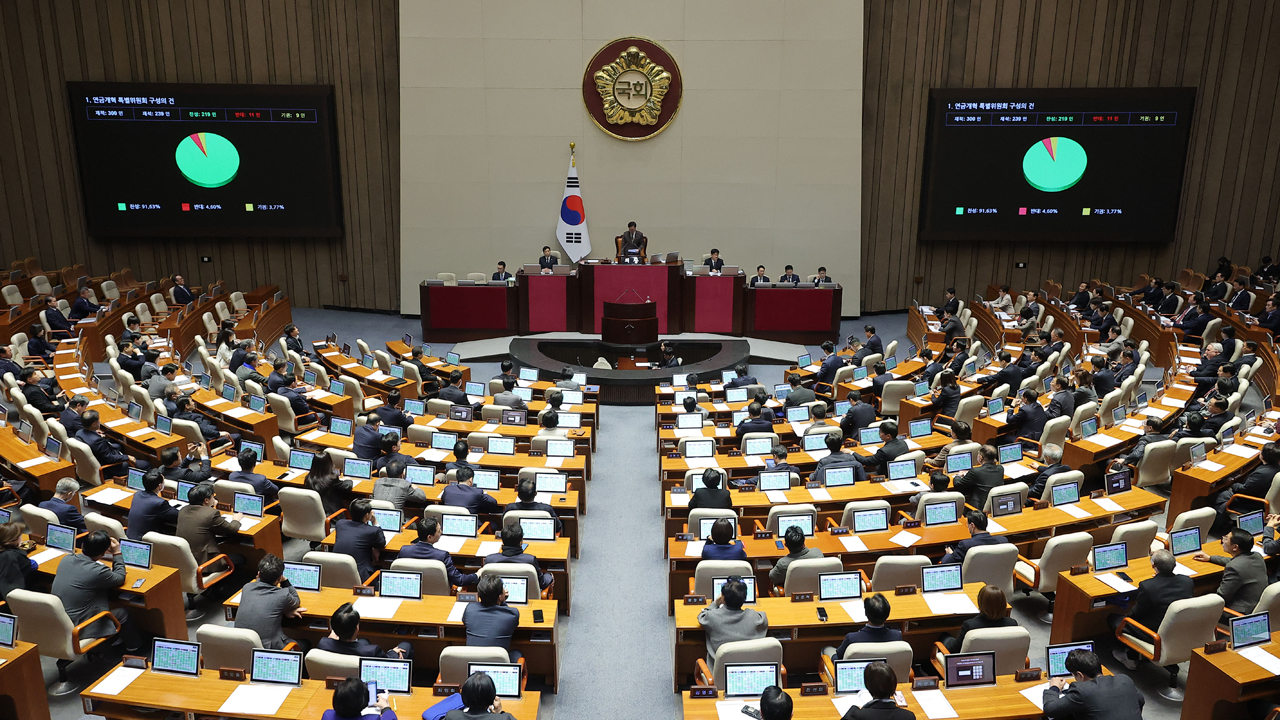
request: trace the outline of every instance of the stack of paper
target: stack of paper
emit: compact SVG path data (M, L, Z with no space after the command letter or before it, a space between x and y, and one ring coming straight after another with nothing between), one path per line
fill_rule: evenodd
M1180 563L1175 563L1174 574L1177 575L1184 575L1190 577L1194 577L1197 573L1196 571Z
M726 412L730 411L730 406L725 403L713 403L712 406L715 411L720 412Z
M446 451L428 448L424 450L415 457L430 462L440 462L450 454Z
M302 439L309 442L314 441L324 436L326 432L319 430L314 430L300 436Z
M1087 442L1107 448L1123 443L1124 440L1112 436L1099 433L1087 438Z
M445 424L449 420L444 417L438 417L433 419L426 423L429 427L433 427L438 428Z
M55 548L46 548L46 549L34 555L30 556L30 560L36 563L37 566L56 558L66 553Z
M820 488L810 488L808 491L814 501L830 501L832 498L830 494L826 489Z
M392 619L401 604L402 600L394 598L368 597L358 597L353 604L353 608L364 618Z
M770 503L779 504L784 504L788 502L788 499L784 491L766 491L765 495L769 499Z
M480 543L477 553L478 556L483 557L501 552L502 548L502 543L499 541L486 541Z
M132 493L119 488L103 488L88 498L94 502L110 505L113 505L126 498L130 497Z
M1098 581L1102 582L1118 592L1131 592L1137 589L1137 587L1121 579L1113 573L1101 573L1094 576Z
M865 689L853 695L833 696L831 700L838 714L843 717L851 708L856 707L860 708L872 699L871 695Z
M90 690L90 692L103 695L117 695L145 671L141 668L131 668L120 666L115 669Z
M691 493L674 493L670 495L670 501L672 506L679 507L688 507L691 497Z
M17 465L20 468L25 469L48 462L51 462L48 457L41 455L41 456L18 462Z
M1036 474L1035 470L1020 463L1012 463L1003 466L1006 478L1014 479L1030 475Z
M722 700L716 702L716 707L718 720L741 720L750 717L743 712L743 708L748 706L754 708L758 714L759 708L759 700L744 701L738 700Z
M1247 459L1251 459L1258 455L1260 449L1240 444L1234 444L1224 450L1223 452Z
M715 436L719 438L722 437L728 437L732 436L733 432L733 428L721 428L717 427L715 430Z
M1070 505L1055 506L1059 509L1076 518L1081 519L1091 517L1091 513L1075 504L1068 504Z
M466 606L470 603L460 602L455 602L447 618L448 622L461 622ZM437 548L439 545L437 542Z
M930 720L942 720L948 718L957 718L958 716L941 690L929 690L927 691L912 691L914 698Z
M240 418L254 413L253 411L246 407L235 407L224 411L224 414L233 418Z
M687 557L701 557L705 542L704 540L688 541L684 554Z
M289 686L257 685L239 685L231 694L222 705L218 712L222 714L257 715L271 716L276 714L282 704L293 688Z
M1253 662L1268 671L1273 675L1280 675L1280 659L1266 650L1264 646L1254 646L1237 652L1239 655Z
M1032 686L1020 691L1020 692L1026 699L1034 704L1039 710L1043 711L1043 692L1050 687L1050 683L1046 682Z
M1206 459L1194 465L1194 467L1206 470L1210 472L1217 472L1223 469L1226 466Z
M145 427L137 429L125 433L129 437L136 438L152 434L153 430L149 427Z
M765 467L765 462L763 456L753 455L749 455L745 457L744 463L749 467Z

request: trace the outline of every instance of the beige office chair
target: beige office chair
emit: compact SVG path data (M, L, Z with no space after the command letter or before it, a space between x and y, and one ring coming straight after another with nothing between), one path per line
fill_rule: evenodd
M961 398L957 406L956 416L953 419L939 413L936 417L950 419L954 422L963 422L972 424L984 406L985 398L976 395Z
M61 459L71 461L70 449L67 443L68 436L64 427L59 421L50 418L45 421L49 434L61 443L61 449L59 455Z
M224 668L248 669L252 667L252 658L253 650L263 648L262 640L256 631L208 623L197 628L196 641L200 643L200 653L204 667L213 670Z
M1120 387L1106 394L1101 400L1099 408L1098 415L1107 423L1111 422L1112 411L1120 405L1123 395L1123 391Z
M1135 469L1134 487L1144 488L1157 485L1164 485L1172 482L1172 472L1175 467L1174 462L1178 443L1167 440L1147 444L1144 448L1144 452Z
M883 389L880 410L881 416L899 416L901 401L914 396L914 383L904 380L887 381Z
M189 445L203 448L208 455L208 447L200 427L193 421L178 419L172 419L172 429L174 433L183 437Z
M455 273L449 272L438 272L436 276L437 280L442 281L445 286L457 286L457 277Z
M453 594L453 589L450 583L447 570L442 561L435 560L399 558L392 562L390 569L394 571L407 571L421 573L421 587L423 595L431 595L448 596Z
M918 476L921 473L927 460L927 454L922 450L916 450L902 454L892 459L895 461L915 460L915 471Z
M327 372L323 366L316 363L310 363L305 367L310 371L315 373L316 378L315 387L327 390L330 385L330 380Z
M503 513L501 525L503 529L520 524L521 519L526 518L551 518L552 516L550 512L543 510L510 510Z
M280 430L291 435L299 435L319 427L318 419L314 414L311 421L300 424L297 416L294 412L288 399L281 395L274 393L268 393L266 397L271 409L277 420Z
M506 664L510 662L508 651L500 647L488 647L452 645L442 648L439 658L439 672L436 682L442 684L461 684L469 675L469 664L474 663L489 663ZM521 676L523 682L523 670Z
M16 285L10 284L0 288L0 294L9 305L21 305L25 302L20 290Z
M53 294L53 287L46 275L36 275L31 278L31 282L33 289L36 294L43 295Z
M689 511L689 515L685 531L699 536L703 519L718 519L725 518L730 519L734 524L736 538L738 534L739 517L736 511L732 509L706 508L696 508ZM696 470L691 472L701 472Z
M117 539L126 539L127 535L123 526L118 520L95 512L88 512L83 515L85 521L87 532L91 533L100 530Z
M62 524L57 515L52 511L30 504L20 505L21 517L31 533L47 537L48 532L47 528L49 523Z
M358 568L352 556L337 552L310 551L304 554L302 562L319 564L321 568L321 581L322 587L344 588L349 589L363 584Z
M1272 478L1265 496L1260 498L1239 493L1233 494L1226 504L1226 511L1233 515L1254 510L1258 504L1265 506L1268 514L1276 514L1280 509L1280 471L1271 477ZM1238 503L1242 504L1240 508L1233 507Z
M780 438L776 433L768 432L749 432L744 434L740 440L739 446L739 450L745 452L746 447L749 440L768 438L771 442L771 448L780 444ZM701 439L700 437L693 439ZM683 455L682 447L681 451Z
M778 517L782 515L800 515L807 514L813 517L812 527L817 528L817 511L815 505L808 503L796 504L779 505L770 507L766 522L762 528L771 532L780 538L783 533L779 532ZM759 527L759 520L755 522Z
M1124 617L1115 632L1118 641L1158 665L1164 666L1169 673L1169 687L1160 690L1159 694L1169 700L1180 703L1185 693L1177 686L1178 664L1190 660L1192 651L1216 640L1215 628L1225 606L1225 600L1214 592L1202 596L1176 601L1170 604L1158 629L1147 628L1129 617ZM1140 639L1127 631L1130 627L1147 632L1152 641Z
M794 560L788 565L784 579L783 596L788 597L797 592L811 592L817 594L819 589L819 573L843 572L844 568L842 560L838 557L832 557Z
M1215 438L1189 438L1178 439L1174 455L1173 463L1174 467L1179 467L1191 461L1191 449L1197 444L1204 443L1206 453L1209 452L1219 443Z
M969 549L962 563L962 574L966 582L981 582L1000 587L1007 598L1012 598L1014 590L1014 570L1018 557L1017 545L1010 543L977 546Z
M82 482L95 486L100 485L106 480L101 466L88 446L75 438L68 438L65 447L68 448L75 466L77 478Z
M426 408L428 416L447 415L452 405L450 401L437 398L427 400Z
M279 436L274 436L271 440L271 446L277 458L283 461L287 461L291 448L288 442L283 438Z
M995 675L1011 675L1030 666L1028 656L1031 640L1030 632L1024 627L1014 626L999 628L983 628L971 630L967 632L959 652L995 652ZM941 642L935 642L935 651L932 661L934 668L945 677L944 658L950 653Z
M931 561L927 556L919 555L883 555L877 558L872 574L871 583L873 592L892 592L897 586L910 585L915 586L920 584L920 568L932 565Z
M353 404L358 412L367 412L382 405L383 401L376 397L366 397L364 390L356 378L348 375L342 375L338 378L344 383L345 394L353 399Z
M317 543L322 542L328 535L331 518L326 517L321 499L318 493L310 489L289 487L281 487L279 494L279 500L281 511L282 534L286 537L306 540ZM334 514L339 515L345 511L341 510Z
M702 595L707 597L709 603L714 601L713 588L713 578L737 575L745 578L754 576L754 571L750 562L738 560L700 560L695 568L694 576L690 581L689 594Z
M522 563L501 562L483 565L477 573L479 579L491 574L501 577L509 577L524 578L529 594L528 599L535 599L539 596L543 599L550 599L554 585L550 585L539 593L540 582L539 573L530 565Z
M1207 506L1183 512L1174 518L1173 523L1169 527L1169 533L1162 531L1157 531L1156 538L1151 547L1153 551L1162 548L1168 549L1170 544L1168 534L1195 526L1200 528L1200 536L1202 543L1208 541L1210 529L1216 521L1217 514L1214 506Z
M779 663L782 685L786 685L786 676L783 664L783 650L781 642L776 638L768 637L752 640L725 642L718 647L714 657L714 673L707 667L705 659L701 657L696 660L695 675L695 683L700 686L714 686L721 689L725 688L725 665L732 663Z
M258 494L252 484L222 479L216 479L214 485L216 502L220 504L233 505L235 493Z
M465 508L461 507L439 504L432 504L424 507L422 518L434 518L439 525L443 526L443 515L447 514L458 515L470 515L469 511Z
M1218 444L1222 444L1224 435L1235 432L1243 422L1241 417L1237 416L1224 424L1215 434L1215 438Z
M1094 541L1087 532L1077 532L1053 537L1048 540L1040 559L1036 561L1031 560L1020 555L1014 569L1016 584L1023 587L1028 594L1032 591L1038 592L1050 599L1050 610L1041 612L1038 617L1043 623L1052 624L1052 595L1056 590L1059 574L1069 570L1072 566L1086 563Z
M1131 562L1136 559L1144 558L1150 556L1150 548L1155 540L1158 527L1154 521L1146 520L1119 525L1114 528L1111 536L1110 543L1126 542L1127 559Z
M110 611L99 612L78 625L73 625L60 598L52 594L14 588L7 593L8 611L17 617L18 640L36 644L40 655L56 659L59 681L48 689L49 694L60 697L76 692L78 686L70 682L67 669L72 662L88 654L103 643L108 641L120 630L120 624ZM82 633L103 620L114 628L107 636L82 640Z
M187 541L182 538L153 531L145 534L143 540L152 543L153 560L155 564L178 569L183 590L190 599L189 608L185 618L189 621L201 620L205 614L205 610L195 607L194 597L202 594L208 589L231 576L234 568L225 554L218 554L202 564L197 563Z
M1083 472L1075 470L1058 473L1049 476L1046 480L1041 499L1048 501L1052 504L1053 490L1056 486L1074 482L1078 484L1077 489L1081 497L1088 495L1082 489L1084 486L1084 476Z
M1269 628L1273 633L1280 629L1280 583L1271 583L1264 590L1257 603L1249 614L1264 612L1269 612ZM1243 617L1245 614L1224 607L1224 614L1233 617Z
M904 640L878 643L853 643L846 647L842 660L855 660L884 658L887 664L894 670L897 677L904 683L913 677L912 665L913 661L913 651L910 644ZM828 649L833 653L837 649L833 647Z
M840 527L853 528L854 518L854 514L859 511L883 509L887 511L892 522L892 511L888 500L882 500L855 501L847 503L844 507L839 525ZM829 518L827 524L830 528L833 524Z
M983 512L990 515L992 511L992 502L994 498L1010 494L1016 492L1020 494L1019 502L1020 506L1026 504L1029 493L1029 486L1024 482L1015 482L995 487L989 493L982 509Z
M957 503L959 510L957 514L957 522L963 518L966 500L962 493L952 491L944 492L930 492L923 493L917 502L912 519L924 520L926 506L931 504L938 503L952 502Z
M1083 404L1077 407L1073 414L1069 430L1073 437L1078 437L1080 430L1080 423L1085 420L1096 415L1099 407L1098 403L1090 401Z
M49 428L43 415L33 405L28 404L21 406L20 414L22 418L27 420L32 425L32 443L38 447L43 447L49 434Z
M315 649L307 652L304 660L309 678L347 677L359 676L359 656L336 653Z
M883 354L876 353L872 353L866 356L865 356L862 362L862 367L870 369L873 368L876 363L883 360Z

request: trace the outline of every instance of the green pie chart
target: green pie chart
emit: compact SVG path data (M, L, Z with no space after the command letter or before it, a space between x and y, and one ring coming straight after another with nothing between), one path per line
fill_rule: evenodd
M1027 182L1037 189L1046 192L1059 192L1074 186L1082 177L1087 167L1088 159L1085 150L1078 142L1066 137L1049 137L1037 142L1026 151L1022 163L1024 176Z
M240 160L236 147L223 136L208 132L198 132L185 137L179 143L175 151L175 161L183 176L190 182L200 187L211 188L221 187L232 181L237 176Z

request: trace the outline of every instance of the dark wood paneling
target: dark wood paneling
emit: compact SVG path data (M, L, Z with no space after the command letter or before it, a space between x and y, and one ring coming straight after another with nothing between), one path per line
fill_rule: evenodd
M936 304L950 285L966 300L992 282L1036 289L1046 277L1072 288L1079 279L1101 278L1127 284L1143 271L1169 277L1185 266L1206 272L1221 254L1255 268L1261 254L1276 255L1280 185L1280 96L1280 6L1272 0L866 0L865 84L864 89L862 308L869 312L906 308L914 297ZM1197 86L1198 92L1176 240L1160 244L1053 246L1032 244L924 243L916 241L928 89L962 87L1145 87L1150 86Z
M398 2L392 0L6 0L0 3L0 262L36 255L47 270L83 262L96 274L131 267L136 277L150 279L180 271L198 285L225 278L230 288L248 289L268 284L278 284L298 307L332 305L389 310L399 308L399 149ZM338 239L93 239L85 233L65 82L86 81L334 84L345 236ZM212 263L199 263L201 254L213 257Z

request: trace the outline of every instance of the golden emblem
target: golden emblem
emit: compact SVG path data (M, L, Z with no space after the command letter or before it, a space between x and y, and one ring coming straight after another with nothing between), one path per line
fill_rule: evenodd
M630 46L615 60L594 73L595 86L603 101L603 113L608 123L618 125L630 123L653 125L658 122L663 98L667 95L673 76L660 65L654 64L645 53L634 46Z

